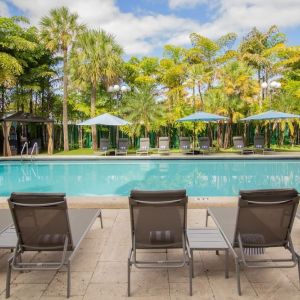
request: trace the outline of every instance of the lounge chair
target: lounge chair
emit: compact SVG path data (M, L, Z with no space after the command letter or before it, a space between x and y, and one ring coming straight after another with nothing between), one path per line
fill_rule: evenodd
M129 139L127 138L119 138L117 148L115 151L115 155L127 155L128 150L129 146Z
M150 139L148 138L140 138L140 146L138 150L137 149L136 154L144 154L148 155L149 154L150 146Z
M12 193L8 201L16 231L17 239L13 256L9 259L8 264L6 284L6 297L10 297L10 292L11 270L22 271L38 270L42 271L51 270L60 270L63 266L67 266L67 297L70 297L71 282L70 271L71 263L75 255L79 248L81 242L95 221L97 217L100 217L102 227L101 209L76 209L68 211L65 194L43 193ZM29 251L39 252L44 251L55 251L61 253L60 260L48 262L37 259L36 262L30 261L26 261L26 254L24 259L23 254Z
M179 137L179 148L182 153L187 154L193 154L193 151L191 141L189 137Z
M131 231L132 243L128 258L128 296L130 296L130 276L132 264L138 268L146 268L150 269L157 268L172 268L183 267L189 263L189 272L190 294L192 294L192 270L190 262L191 258L187 242L186 232L187 218L187 206L188 198L185 190L155 191L141 191L133 190L129 197L129 201L131 225ZM146 260L141 260L137 258L137 252L147 250L153 253L153 249L182 249L182 255L180 260L157 260L152 261Z
M100 138L100 145L99 150L102 155L102 153L106 156L110 146L109 139L107 138Z
M250 268L290 268L298 265L299 280L300 278L300 256L295 252L291 237L292 226L299 201L299 197L298 192L294 189L272 189L274 190L241 191L238 204L238 208L222 208L218 207L209 209L208 213L213 219L219 228L228 244L235 260L238 294L241 295L240 274L240 265ZM266 248L281 247L290 252L291 257L287 257L272 259L253 259L253 256L263 254ZM251 255L252 259L247 258ZM235 248L239 248L237 252Z
M158 153L163 154L170 154L170 150L169 143L170 145L169 137L159 137Z
M254 150L256 153L260 153L264 154L269 152L273 152L274 151L270 148L266 148L265 145L265 139L263 135L255 135L254 140Z
M243 142L243 137L241 136L236 136L234 137L233 138L234 148L240 151L241 154L254 154L254 153L253 149L245 148L244 141Z
M199 137L198 139L199 151L203 153L203 154L211 152L210 141L208 137Z

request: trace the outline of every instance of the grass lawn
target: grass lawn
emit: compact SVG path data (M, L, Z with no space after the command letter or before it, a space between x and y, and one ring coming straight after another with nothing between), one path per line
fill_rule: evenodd
M83 148L81 149L75 149L68 151L57 151L53 154L56 155L75 155L73 156L80 155L100 155L100 153L95 152L90 148ZM300 145L291 146L289 145L285 145L280 147L276 145L271 145L271 148L275 150L277 152L300 152ZM233 148L228 148L230 149L221 149L216 152L227 153L236 153L240 152ZM180 153L180 149L171 149L172 154L173 153ZM135 149L129 149L128 154L134 154L136 153ZM156 153L156 151L152 151L152 153Z

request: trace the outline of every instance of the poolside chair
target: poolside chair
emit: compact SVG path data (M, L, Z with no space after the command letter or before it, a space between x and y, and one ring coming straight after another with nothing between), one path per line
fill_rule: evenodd
M179 148L182 153L187 154L193 154L193 151L191 141L189 137L179 137Z
M136 154L149 154L150 146L150 139L148 138L140 138L140 146L138 150L137 149Z
M13 256L9 259L8 264L6 284L6 297L10 297L10 292L11 270L26 271L37 270L41 271L54 270L60 270L63 266L67 266L67 297L70 297L71 282L70 271L71 263L75 255L79 248L81 242L98 216L102 221L101 210L97 209L78 209L72 210L72 216L68 212L65 194L61 193L12 193L8 201L12 216L17 236L17 241ZM39 256L33 261L26 261L26 255L22 255L29 251L39 252L44 251L55 251L61 254L57 261L42 261Z
M199 152L200 150L203 154L208 153L211 151L210 142L209 138L207 137L200 137L198 138Z
M118 141L118 145L116 150L115 151L115 155L127 155L128 150L129 146L129 139L127 138L119 138Z
M186 234L187 218L187 206L188 198L185 190L155 191L144 191L132 190L129 199L132 243L128 258L128 296L130 296L130 276L132 264L138 268L146 268L150 269L157 268L173 268L182 267L189 265L189 272L190 294L192 294L192 271L190 262L191 258L187 242ZM137 258L139 250L143 250L142 254L145 254L145 250L153 253L153 249L182 249L182 255L180 260L156 260L158 261L141 260Z
M109 139L107 138L100 138L100 145L99 150L102 155L103 152L105 156L106 156L110 146Z
M229 245L235 260L238 292L241 296L240 269L241 264L249 268L289 268L298 266L299 279L300 281L300 257L295 251L291 237L291 233L293 224L299 201L299 197L298 192L294 189L270 189L264 190L240 191L238 204L238 208L210 208L209 213L223 234ZM289 258L285 257L273 259L264 258L260 259L252 258L263 254L267 248L281 247L286 250L292 255ZM237 252L235 248L239 248Z
M270 148L265 148L265 139L263 135L255 135L254 140L254 150L256 153L260 153L264 154L267 153L272 152L274 151Z
M170 145L169 137L159 137L158 153L163 154L170 154L170 148L169 143Z
M254 153L253 149L245 148L244 141L242 136L236 136L234 137L233 138L234 148L240 151L241 154L254 154Z

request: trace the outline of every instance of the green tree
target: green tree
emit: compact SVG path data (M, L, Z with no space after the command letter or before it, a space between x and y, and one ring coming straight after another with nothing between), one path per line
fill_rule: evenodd
M97 89L101 83L107 90L109 85L117 81L122 71L122 56L123 51L121 47L115 40L114 36L111 35L102 30L89 30L77 36L79 37L75 45L73 54L72 55L72 65L74 69L74 76L79 84L84 84L91 87L90 115L94 118L96 111L96 107ZM97 150L97 139L96 124L92 128L93 149Z
M143 128L144 130L144 136L147 137L150 131L156 129L158 124L162 119L163 113L163 109L161 104L157 102L155 96L155 92L152 86L148 85L145 85L137 89L124 97L124 104L121 111L131 123L132 130L132 135L140 135Z
M270 78L274 75L275 71L274 67L276 62L276 54L274 58L274 56L277 52L283 45L286 39L285 35L282 33L280 33L277 26L273 25L265 32L260 31L254 27L247 35L243 40L239 46L239 50L241 59L251 66L256 69L257 73L257 78L260 83L264 81L268 82Z
M211 88L215 80L216 73L217 69L229 60L236 56L236 51L230 49L238 36L234 33L229 33L215 40L213 40L196 33L191 33L190 38L193 47L186 52L186 58L189 64L201 64L204 70L207 75L207 89Z
M224 115L229 117L229 121L227 122L225 135L224 138L224 147L226 148L231 145L232 135L232 123L237 122L242 117L249 112L249 109L254 102L258 100L254 99L259 90L258 82L253 79L253 69L239 60L228 63L219 70L218 75L218 79L220 82L218 98L219 101L213 102L216 110ZM209 108L214 108L211 104ZM215 106L219 107L217 110Z
M78 13L70 13L67 7L62 7L57 9L52 9L49 16L42 17L40 24L41 28L41 36L44 41L47 48L53 52L62 53L63 57L63 124L64 146L64 150L67 151L69 150L68 138L68 54L77 35L85 29L85 25L78 24Z

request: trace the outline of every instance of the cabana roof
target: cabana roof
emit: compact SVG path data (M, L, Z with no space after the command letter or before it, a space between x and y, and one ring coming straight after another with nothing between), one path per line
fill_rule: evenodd
M51 123L55 122L51 119L46 117L38 116L29 113L21 112L18 112L14 113L9 113L0 115L0 121L2 122L4 121L9 122L13 122L32 123Z

